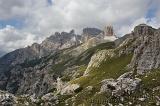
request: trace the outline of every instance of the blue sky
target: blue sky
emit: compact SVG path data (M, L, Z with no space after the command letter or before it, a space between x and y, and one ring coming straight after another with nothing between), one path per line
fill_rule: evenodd
M52 0L47 0L47 1L51 6L52 4Z
M0 3L0 48L1 48L0 52L0 56L5 53L12 51L18 48L25 47L32 44L34 41L39 43L44 39L52 34L57 31L68 31L72 29L75 29L77 33L81 33L82 29L85 27L96 27L102 29L107 25L113 25L117 36L122 36L127 33L133 30L134 26L141 23L146 23L155 27L159 28L160 18L160 10L159 3L160 5L160 0L25 0L27 1L19 0L1 0Z
M16 27L14 28L21 29L24 25L24 19L16 19L12 18L14 19L2 20L0 20L0 28L2 29L6 27L6 25L10 25Z
M6 20L0 20L0 29L4 28L8 25L14 26L16 28L20 29L25 26L25 22L23 21L25 21L25 17L21 18L14 17ZM54 0L45 0L48 2L49 6L52 5L52 1Z

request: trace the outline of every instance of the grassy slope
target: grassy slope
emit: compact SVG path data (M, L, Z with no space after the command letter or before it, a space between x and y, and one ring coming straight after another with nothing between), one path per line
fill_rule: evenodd
M89 62L92 55L96 52L100 50L107 49L113 49L115 46L116 45L112 42L106 42L108 43L103 43L89 49L84 52L77 57L74 57L69 54L62 55L64 54L62 53L60 53L58 57L58 58L63 60L63 61L57 64L54 64L50 73L54 73L55 71L55 73L59 72L63 72L65 68L66 69L68 67L70 67L74 65L80 65L78 66L83 65L87 65ZM67 64L69 65L66 65Z
M113 104L121 103L122 104L126 106L127 105L129 105L129 102L133 104L130 106L136 106L134 105L140 104L142 106L156 106L156 103L158 99L155 97L160 97L160 89L158 89L154 91L153 92L153 88L160 87L160 69L154 69L156 70L151 70L151 72L145 75L141 76L138 77L142 79L141 86L134 93L130 95L124 95L124 101L121 101L120 98L110 98L110 95L108 94L99 94L93 95L95 96L91 98L94 100L98 100L105 104L106 103L102 101L104 100ZM145 98L145 100L143 101L138 100L141 98Z
M116 57L109 59L101 64L100 67L93 70L89 73L89 76L83 77L81 77L75 80L71 81L71 83L77 83L81 85L84 89L76 95L76 101L75 99L76 105L83 103L90 105L88 103L91 99L92 98L96 95L96 92L99 92L101 84L100 83L102 80L110 78L116 78L118 77L127 71L125 68L130 62L132 57L132 55L130 54L128 55L124 55L120 57ZM87 91L85 88L88 86L93 86L93 90L91 91Z
M125 68L131 60L132 56L131 54L129 55L124 55L120 57L116 57L109 59L106 61L105 61L102 63L101 64L98 68L92 69L89 74L89 76L83 76L71 82L72 83L78 83L85 87L91 85L92 85L101 81L104 79L109 78L116 78L120 76L122 74L126 72Z

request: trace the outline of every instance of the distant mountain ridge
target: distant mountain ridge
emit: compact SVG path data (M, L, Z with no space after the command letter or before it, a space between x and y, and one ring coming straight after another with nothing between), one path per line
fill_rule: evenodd
M26 47L27 48L18 49L12 52L11 52L0 58L0 60L3 60L4 57L7 58L7 56L11 58L7 60L10 60L8 63L17 58L17 62L11 63L12 64L23 63L25 59L31 60L32 59L39 58L47 55L51 53L53 53L58 50L61 50L66 48L70 48L70 47L78 45L85 42L84 39L87 38L86 41L93 37L104 36L102 35L98 35L102 33L102 31L98 29L94 28L84 28L83 31L82 35L79 35L75 34L74 30L72 30L68 33L69 32L63 32L61 33L57 32L56 31L54 35L52 35L44 40L41 44L35 43L30 46ZM23 57L20 59L17 55L16 57L16 53L18 55L22 55L19 57Z

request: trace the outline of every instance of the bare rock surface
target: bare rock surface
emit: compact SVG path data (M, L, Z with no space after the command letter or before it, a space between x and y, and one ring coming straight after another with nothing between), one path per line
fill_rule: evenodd
M76 93L74 92L80 88L80 85L76 84L70 84L65 87L64 88L63 90L62 88L61 95L70 95Z
M0 105L3 106L16 106L17 100L17 99L14 95L7 92L1 91L0 92Z
M106 79L102 81L102 85L103 84L101 88L100 92L111 92L112 94L112 96L121 96L126 93L129 94L133 93L138 87L140 85L141 79L137 78L132 78L130 77L131 73L132 72L127 72L129 73L126 73L121 76L117 79L116 80L112 79Z
M142 74L147 71L153 69L158 69L156 68L160 67L160 45L159 47L160 43L160 31L159 29L155 30L155 29L149 26L143 24L141 25L140 25L136 27L135 27L134 31L134 35L139 37L137 39L136 41L135 41L137 45L136 49L134 50L134 54L131 64L131 66L137 70L137 73Z

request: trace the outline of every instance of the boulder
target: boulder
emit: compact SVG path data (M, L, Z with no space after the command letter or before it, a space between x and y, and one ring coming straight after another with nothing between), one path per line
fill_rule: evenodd
M7 92L1 91L0 92L0 106L16 106L17 100L17 99L14 95Z
M53 93L49 93L45 95L40 98L44 101L50 101L53 100L51 101L56 100L58 99L57 96L56 97Z
M77 90L81 88L80 85L76 84L71 84L67 86L63 89L62 88L61 95L71 95L75 93L76 91Z
M129 94L134 92L140 84L141 80L142 79L127 77L130 76L130 73L126 73L124 74L117 79L116 80L112 79L106 79L102 81L102 84L100 92L111 92L113 96L120 96L124 94L125 93Z

